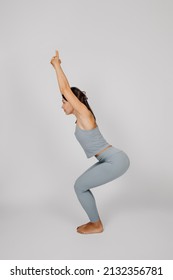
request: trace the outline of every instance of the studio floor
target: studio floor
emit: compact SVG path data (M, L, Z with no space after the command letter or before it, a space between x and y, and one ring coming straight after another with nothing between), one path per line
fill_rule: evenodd
M85 235L78 234L75 229L79 224L87 222L78 217L71 211L62 211L65 205L56 205L52 202L44 205L30 207L30 205L21 206L1 207L1 211L0 222L1 226L0 239L0 260L19 259L31 259L35 260L50 259L69 259L73 260L78 259L98 259L96 260L107 259L173 259L173 240L172 217L173 211L165 208L150 207L146 209L142 207L120 207L117 212L117 207L110 203L109 207L103 209L103 221L105 229L103 233L99 234Z

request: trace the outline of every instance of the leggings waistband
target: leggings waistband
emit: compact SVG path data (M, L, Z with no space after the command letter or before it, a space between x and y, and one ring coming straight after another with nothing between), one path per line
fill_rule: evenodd
M98 156L94 156L99 160L105 159L116 153L122 152L122 151L112 146L110 147L99 155Z

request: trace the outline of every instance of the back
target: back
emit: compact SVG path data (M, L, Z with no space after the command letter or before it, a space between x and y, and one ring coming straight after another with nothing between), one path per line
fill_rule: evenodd
M100 131L98 127L98 125L96 128L89 130L85 130L81 129L78 125L76 125L75 134L76 138L79 142L84 150L87 157L89 158L95 155L101 151L103 149L109 146L109 143L105 140Z

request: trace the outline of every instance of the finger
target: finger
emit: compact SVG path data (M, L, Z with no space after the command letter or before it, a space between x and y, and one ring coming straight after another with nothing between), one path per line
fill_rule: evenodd
M56 56L59 56L59 53L57 49L56 52Z
M52 58L50 62L51 63L53 63L54 58Z
M57 56L53 56L51 60L52 62L56 57L57 59Z

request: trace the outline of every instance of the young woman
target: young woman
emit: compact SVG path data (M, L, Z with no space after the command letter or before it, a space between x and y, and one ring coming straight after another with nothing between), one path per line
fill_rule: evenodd
M69 115L73 114L76 118L76 122L75 135L85 152L88 158L95 156L97 160L97 162L82 174L76 181L74 186L76 194L83 208L88 216L90 221L87 223L78 227L77 232L82 234L101 233L103 230L103 225L100 219L94 197L90 189L107 183L119 177L126 172L130 164L128 156L121 150L114 147L107 142L101 134L96 122L96 119L87 101L87 98L84 92L75 87L70 87L69 83L61 67L61 61L59 58L59 52L56 50L56 55L52 57L50 62L53 66L56 72L59 88L62 95L62 107L66 114Z

